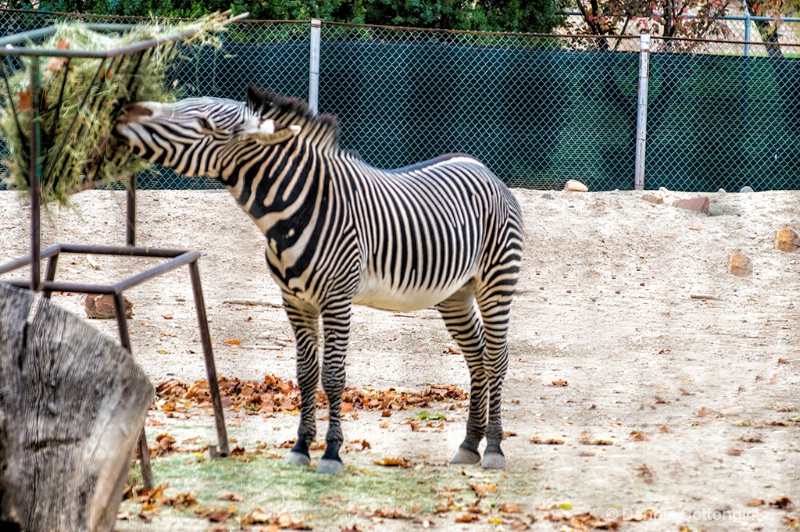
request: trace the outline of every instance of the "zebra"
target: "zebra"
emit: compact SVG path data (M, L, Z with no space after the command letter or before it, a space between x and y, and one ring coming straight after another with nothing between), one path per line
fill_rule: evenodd
M501 391L508 365L508 334L510 310L521 263L523 233L521 208L510 191L480 160L464 154L450 154L400 169L381 170L367 164L357 154L339 148L337 119L330 115L314 116L304 102L248 86L245 102L208 97L183 99L173 103L140 102L127 105L115 124L115 135L126 149L153 163L159 163L187 177L209 176L222 183L265 235L267 265L282 293L283 305L296 337L298 383L301 395L301 413L296 442L284 461L299 465L310 466L309 446L316 436L315 409L316 387L320 378L319 323L321 319L323 343L321 382L329 401L329 423L325 450L316 471L337 476L344 471L339 451L343 441L340 410L345 381L345 358L354 303L396 312L435 307L465 357L471 380L466 435L450 463L477 464L496 470L506 466L502 448ZM485 436L487 443L482 459L478 448Z

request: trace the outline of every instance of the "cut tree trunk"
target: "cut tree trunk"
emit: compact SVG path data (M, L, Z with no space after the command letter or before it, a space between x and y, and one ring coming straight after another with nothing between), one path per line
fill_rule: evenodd
M34 301L33 293L0 284L0 530L49 531L112 530L137 440L154 395L153 386L126 350L72 314L42 299L30 324L27 319Z

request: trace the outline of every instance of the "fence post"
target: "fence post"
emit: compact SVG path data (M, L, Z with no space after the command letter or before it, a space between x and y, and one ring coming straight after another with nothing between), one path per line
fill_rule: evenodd
M749 57L750 53L750 45L749 45L751 33L751 16L747 4L747 0L742 0L742 6L744 13L745 20L744 37L745 44L744 47L744 57Z
M317 19L311 19L310 49L309 91L308 102L309 109L315 117L318 113L319 79L320 44L321 40L321 20Z
M649 68L650 34L642 34L640 37L640 51L639 74L637 109L636 148L635 159L635 175L634 190L644 190L645 166L645 155L647 124L648 87L649 79Z

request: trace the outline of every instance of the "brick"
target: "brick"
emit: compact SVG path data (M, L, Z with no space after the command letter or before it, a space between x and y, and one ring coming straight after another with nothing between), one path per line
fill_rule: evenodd
M800 235L791 228L785 227L778 230L775 239L775 245L777 249L786 252L792 252L800 248Z
M673 202L673 206L684 209L707 214L709 209L710 201L708 197L704 196L694 198L677 200Z

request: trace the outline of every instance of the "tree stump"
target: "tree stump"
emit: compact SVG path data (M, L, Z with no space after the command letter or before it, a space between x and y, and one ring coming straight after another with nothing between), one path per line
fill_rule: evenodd
M30 324L26 321L34 301L33 293L0 284L0 530L45 531L112 530L137 439L154 396L153 386L126 350L72 314L42 299Z

